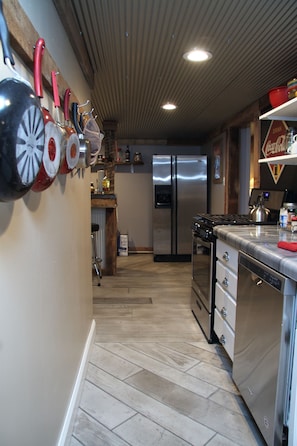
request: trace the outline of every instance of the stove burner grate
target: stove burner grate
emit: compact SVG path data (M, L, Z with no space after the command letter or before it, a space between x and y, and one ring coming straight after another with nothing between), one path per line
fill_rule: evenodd
M240 224L244 225L247 224L252 224L251 220L248 215L242 214L199 214L193 219L196 221L208 227L212 227L216 225L233 224L231 225Z

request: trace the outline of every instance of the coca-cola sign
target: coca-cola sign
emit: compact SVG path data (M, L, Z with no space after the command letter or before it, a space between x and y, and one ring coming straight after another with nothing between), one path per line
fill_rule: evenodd
M264 142L262 148L262 152L265 158L272 158L276 156L283 156L286 152L286 136L288 128L284 121L272 121L271 123ZM278 181L285 166L281 164L272 164L268 163L268 166L274 181L276 185Z

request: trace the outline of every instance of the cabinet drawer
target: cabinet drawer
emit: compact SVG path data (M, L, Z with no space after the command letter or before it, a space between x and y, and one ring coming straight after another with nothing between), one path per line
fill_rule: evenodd
M216 276L217 280L221 285L224 290L228 291L228 293L232 295L235 300L236 300L237 294L237 275L227 267L224 265L219 261L217 261L216 264Z
M230 295L223 289L219 283L216 283L215 292L215 305L223 320L224 320L229 324L231 328L235 331L236 311L236 303Z
M237 274L238 268L238 251L226 243L220 240L217 240L216 247L216 255L217 257L222 263L226 265Z
M219 312L215 308L214 321L214 330L220 342L226 351L232 361L233 361L234 355L234 341L235 337L234 333L230 327L228 325L222 318Z

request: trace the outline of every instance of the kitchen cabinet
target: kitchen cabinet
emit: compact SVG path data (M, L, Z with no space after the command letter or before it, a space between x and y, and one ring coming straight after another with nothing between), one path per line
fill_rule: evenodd
M217 226L213 231L218 238L218 242L222 242L238 251L242 251L258 261L296 282L297 272L297 253L276 247L279 241L296 242L296 234L281 229L276 225L226 226ZM297 317L296 306L293 310L295 336L292 347L290 361L292 372L290 391L287 401L290 401L288 419L286 423L288 427L288 446L295 446L297 443L297 334L296 325ZM260 326L261 334L267 336L268 331L266 326L267 320L266 311L261 311L264 323ZM254 332L256 342L261 341L261 336ZM266 378L267 368L258 381L262 385L262 376ZM289 340L287 334L283 342L288 344ZM278 325L274 322L271 324L276 327ZM284 394L284 401L288 396ZM240 304L240 302L236 307L236 311ZM278 324L279 330L282 324ZM267 293L265 297L270 297ZM244 317L245 323L247 319ZM236 329L236 337L238 333ZM295 301L297 296L295 294Z
M216 280L215 293L214 330L221 344L222 344L231 360L233 361L234 351L235 328L236 310L237 288L238 253L238 251L223 241L217 240Z
M297 121L297 97L279 106L274 108L268 112L264 114L259 117L260 120L276 120L293 121ZM297 165L297 153L292 155L286 155L260 159L259 158L258 162L263 164L265 163L289 165Z

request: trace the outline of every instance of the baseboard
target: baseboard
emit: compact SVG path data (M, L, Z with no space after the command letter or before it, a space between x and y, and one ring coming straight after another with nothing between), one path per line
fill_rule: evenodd
M75 383L69 404L67 410L63 425L59 439L56 446L65 446L70 437L72 432L73 422L73 418L76 408L77 410L78 399L80 395L80 391L83 379L84 379L86 372L91 345L92 345L94 340L95 334L96 323L93 318L91 325L84 349L78 373L76 378Z

